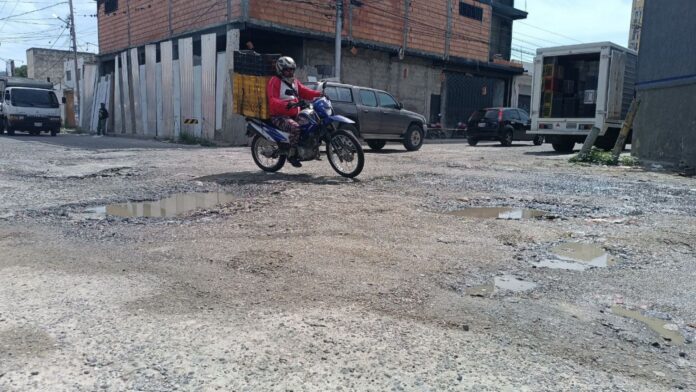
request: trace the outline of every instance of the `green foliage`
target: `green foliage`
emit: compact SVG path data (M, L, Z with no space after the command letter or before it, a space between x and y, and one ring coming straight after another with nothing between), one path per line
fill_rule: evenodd
M635 166L639 164L638 159L632 156L621 157L618 162L614 161L612 154L612 152L608 152L597 148L593 148L588 155L581 160L580 153L569 160L572 163L583 163L599 165L618 166L616 165L627 166Z
M28 77L28 74L27 65L23 65L15 68L14 71L15 76L20 77L24 77L24 78Z

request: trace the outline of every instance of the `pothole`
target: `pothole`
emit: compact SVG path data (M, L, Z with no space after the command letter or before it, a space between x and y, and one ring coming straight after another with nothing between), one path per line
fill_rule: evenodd
M494 282L465 289L465 294L470 296L488 298L492 297L496 293L501 291L520 292L526 292L535 289L538 285L532 282L528 282L511 275L502 275L504 276L495 277L493 281Z
M582 243L565 243L549 250L560 259L570 261L583 263L595 267L607 267L616 264L616 259L614 258L604 249L595 245Z
M238 198L231 193L213 192L208 193L187 193L177 194L168 198L155 201L135 202L116 204L89 209L86 212L111 216L129 218L145 217L152 218L169 218L174 217L199 209L207 209L234 201Z
M643 323L665 340L677 345L681 345L685 344L685 338L679 332L679 327L675 324L666 322L666 320L650 317L644 315L638 311L629 310L616 305L611 308L613 313L619 316L629 318Z
M468 218L490 219L513 220L532 219L545 217L547 213L539 210L518 208L502 207L483 207L481 208L468 208L461 210L454 211L447 213L450 215Z
M591 268L604 268L615 265L617 261L608 251L596 245L580 243L567 243L554 247L548 251L554 257L549 259L545 259L537 263L536 266L545 268L578 271L584 271Z

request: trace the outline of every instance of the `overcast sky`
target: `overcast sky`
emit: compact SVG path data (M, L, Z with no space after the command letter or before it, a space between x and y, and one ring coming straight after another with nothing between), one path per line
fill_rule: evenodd
M627 46L631 7L631 0L515 0L516 7L528 10L529 16L527 20L515 23L515 31L513 43L513 57L517 59L530 60L533 52L539 47L598 41L612 41L623 46ZM64 29L65 24L52 16L55 14L65 19L69 12L68 4L59 3L63 0L52 1L48 0L0 0L0 70L5 70L4 59L15 59L17 67L26 63L26 48L35 47L69 49L69 31ZM74 0L76 10L78 45L80 51L97 51L97 19L91 15L96 14L96 2L92 0ZM34 12L45 7L49 8Z

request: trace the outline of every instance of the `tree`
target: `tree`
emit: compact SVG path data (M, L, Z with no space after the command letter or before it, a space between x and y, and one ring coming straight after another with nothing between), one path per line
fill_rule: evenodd
M28 76L27 65L22 65L24 66L16 67L15 70L15 76L20 77L24 77L26 78Z

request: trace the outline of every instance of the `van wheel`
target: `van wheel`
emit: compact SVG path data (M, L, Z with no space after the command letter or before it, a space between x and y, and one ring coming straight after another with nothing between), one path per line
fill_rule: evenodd
M422 147L424 134L422 128L417 125L413 124L408 129L405 135L404 141L403 143L405 148L409 151L417 151Z
M12 136L15 134L14 130L11 129L9 125L9 122L6 118L4 122L4 127L3 127L7 132L8 135Z

